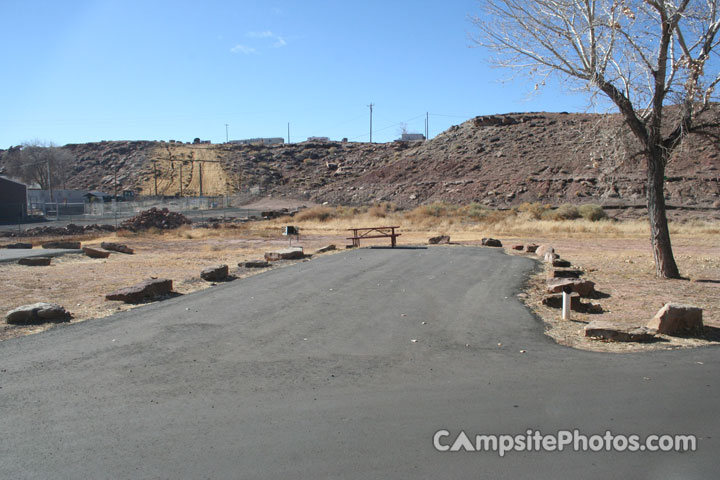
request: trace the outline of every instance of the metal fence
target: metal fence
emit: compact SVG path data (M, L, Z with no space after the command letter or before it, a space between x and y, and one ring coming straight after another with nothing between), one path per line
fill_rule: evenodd
M82 203L52 202L36 202L28 204L8 204L0 205L0 231L28 228L41 225L62 226L72 223L80 225L95 224L109 224L117 226L124 220L151 208L167 208L172 211L182 213L194 222L203 221L214 218L232 217L243 218L259 215L260 212L233 205L241 202L235 197L216 196L218 197L191 197L175 198L151 197L128 201L90 201Z

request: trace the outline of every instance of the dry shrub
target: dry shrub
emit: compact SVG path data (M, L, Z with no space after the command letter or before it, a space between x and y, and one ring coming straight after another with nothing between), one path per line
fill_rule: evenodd
M597 221L602 220L608 218L607 214L604 210L600 205L592 204L585 204L578 207L579 214L585 219L591 221Z
M532 203L526 202L517 207L517 211L522 214L522 216L529 219L540 220L545 213L550 209L550 205L544 205L536 202Z
M370 217L385 218L389 215L398 211L399 210L396 205L389 202L381 202L373 205L367 212Z
M307 209L305 209L297 213L294 218L299 221L314 221L325 222L332 218L336 217L336 209L330 207L322 206L320 207L314 207Z
M460 209L460 207L456 205L443 202L435 202L431 204L422 205L407 213L405 217L411 220L423 220L429 218L447 218L455 215Z
M543 213L541 218L544 220L562 221L563 220L574 220L581 217L581 215L577 207L573 205L569 204L564 204L554 210L549 210Z

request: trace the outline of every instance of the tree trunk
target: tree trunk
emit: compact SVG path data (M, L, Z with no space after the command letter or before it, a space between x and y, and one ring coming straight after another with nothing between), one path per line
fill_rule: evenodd
M664 184L665 162L664 153L656 147L647 153L647 205L649 217L652 245L657 277L662 278L681 278L673 255L667 219L664 192Z

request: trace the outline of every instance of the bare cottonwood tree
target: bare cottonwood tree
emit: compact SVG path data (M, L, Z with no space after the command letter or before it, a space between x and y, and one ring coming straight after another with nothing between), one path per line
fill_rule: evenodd
M716 98L714 90L720 80L716 48L720 20L718 16L718 0L483 0L484 16L471 18L481 33L474 39L478 44L488 47L498 54L498 65L526 70L542 78L554 74L578 81L592 92L606 95L619 110L627 127L641 144L646 162L647 183L646 194L657 277L678 278L679 273L672 251L665 208L664 189L664 172L671 154L688 134L704 129L702 114ZM667 105L676 105L670 114Z
M52 188L65 188L68 167L72 162L74 158L72 154L51 143L36 140L31 142L27 142L17 147L13 147L9 150L7 160L7 170L9 174L25 182L38 184L42 190L52 190Z

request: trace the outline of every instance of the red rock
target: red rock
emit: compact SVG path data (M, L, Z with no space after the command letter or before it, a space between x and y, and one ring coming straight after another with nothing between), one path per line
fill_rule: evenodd
M53 242L49 242L41 245L43 249L74 249L79 250L81 247L81 242L77 241L55 241Z
M540 257L544 258L546 253L555 253L554 249L551 245L547 244L542 244L536 248L535 254Z
M593 321L584 327L584 335L588 337L620 342L643 342L653 340L655 337L652 331L646 327L638 326L630 326L604 321Z
M578 278L584 273L580 270L568 269L557 269L553 268L547 271L547 279L564 278Z
M450 237L446 235L442 235L440 236L432 237L428 239L428 243L431 244L448 244L450 241Z
M159 296L167 294L172 291L172 280L168 279L151 279L130 287L120 289L106 295L106 300L115 300L122 301L126 303L138 303L152 300Z
M18 265L31 266L49 266L51 263L51 257L29 257L27 258L22 258L18 260Z
M110 253L109 251L88 247L83 247L83 251L88 257L95 258L105 258L109 257Z
M267 261L287 260L296 259L300 259L304 258L303 247L289 247L291 248L275 251L265 253L264 256Z
M680 334L688 334L701 332L704 328L702 316L702 309L694 306L669 303L664 306L646 326L650 329L655 330L659 333L671 335Z
M109 242L102 242L101 245L102 249L128 254L134 254L134 250L130 248L126 245L117 243Z
M562 308L563 298L562 300L563 293L558 293L545 296L542 300L542 304L543 304L551 308ZM581 302L581 299L578 293L574 292L570 296L570 306L571 310L579 312L585 310L584 306Z
M227 279L229 274L229 270L228 265L219 265L204 269L200 274L201 278L207 281L221 281Z
M594 282L587 280L568 278L561 278L557 279L548 280L547 285L547 293L560 293L563 291L563 287L568 286L572 289L573 292L577 292L582 297L589 297L595 292L594 287Z

